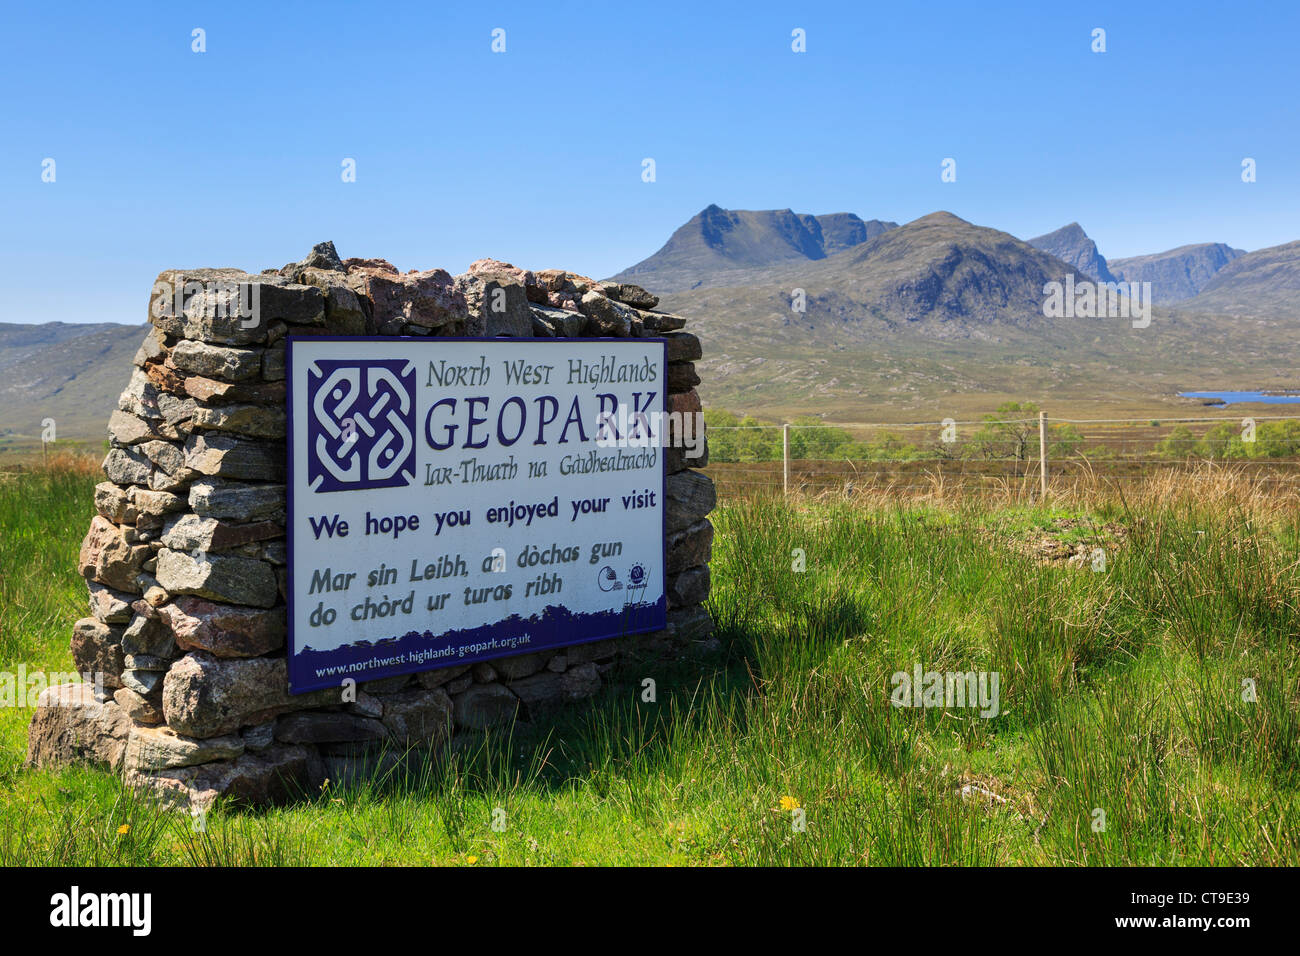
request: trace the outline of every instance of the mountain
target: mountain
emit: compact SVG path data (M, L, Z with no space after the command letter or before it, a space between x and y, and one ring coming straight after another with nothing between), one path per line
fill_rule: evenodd
M1204 243L1183 246L1161 253L1109 260L1110 271L1122 282L1151 282L1153 300L1160 304L1179 302L1193 297L1203 290L1216 274L1228 264L1247 253L1222 243Z
M39 442L43 419L54 418L57 438L97 442L106 438L105 423L130 375L131 361L144 338L148 327L110 323L78 324L54 322L41 324L0 323L0 452L5 444Z
M862 219L853 213L836 213L818 216L795 213L791 210L727 210L711 204L675 231L662 248L648 258L612 277L614 281L633 282L658 294L727 283L738 272L790 262L817 261L859 245L884 232L897 227L897 223Z
M1300 316L1300 240L1254 251L1237 256L1216 272L1198 295L1179 304L1179 310L1280 319L1294 319Z
M1247 337L1242 322L1154 309L1148 328L1133 328L1130 317L1047 317L1044 286L1081 269L1004 232L970 223L946 212L935 212L820 260L789 260L769 266L727 270L724 281L664 294L659 307L688 317L704 348L701 394L706 404L780 419L810 412L849 421L968 419L986 413L1003 401L1028 399L1062 411L1083 405L1125 415L1163 413L1179 405L1178 391L1249 384L1260 389L1293 385L1300 352L1300 325L1272 330L1267 337ZM802 289L805 311L793 308Z
M1073 222L1053 232L1027 240L1028 244L1061 260L1092 279L1107 282L1116 281L1105 259L1100 253L1094 241L1088 236L1077 222Z

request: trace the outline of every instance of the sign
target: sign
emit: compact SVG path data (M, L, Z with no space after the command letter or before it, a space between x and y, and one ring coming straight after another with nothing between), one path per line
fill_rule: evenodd
M666 422L665 344L660 340L380 338L302 337L288 340L289 418L289 684L293 693L598 640L665 627L663 426Z

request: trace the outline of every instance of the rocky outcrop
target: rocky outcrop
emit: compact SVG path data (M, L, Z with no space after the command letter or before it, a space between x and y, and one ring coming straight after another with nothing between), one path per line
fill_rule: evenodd
M159 275L150 300L150 330L135 357L133 373L108 421L109 449L77 567L88 583L88 616L73 624L71 648L79 672L103 679L46 689L30 727L28 762L39 767L84 760L122 772L127 782L178 803L204 807L221 794L256 804L290 800L326 779L350 779L388 764L387 751L441 746L455 735L536 719L597 693L620 658L687 648L708 638L713 624L702 604L708 594L713 482L696 470L708 461L667 448L668 626L661 632L435 670L298 695L287 693L285 337L291 334L556 337L598 336L666 338L670 411L700 412L695 365L702 348L678 316L655 311L657 297L628 282L603 282L561 270L528 271L498 260L480 259L459 277L438 269L403 273L381 259L341 259L331 243L321 243L302 261L254 275L232 270L170 270Z

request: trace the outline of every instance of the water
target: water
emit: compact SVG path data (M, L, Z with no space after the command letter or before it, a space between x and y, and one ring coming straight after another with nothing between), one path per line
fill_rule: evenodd
M1204 398L1220 398L1225 406L1240 403L1287 404L1300 404L1300 394L1280 395L1265 394L1259 391L1204 391L1179 393L1181 397Z

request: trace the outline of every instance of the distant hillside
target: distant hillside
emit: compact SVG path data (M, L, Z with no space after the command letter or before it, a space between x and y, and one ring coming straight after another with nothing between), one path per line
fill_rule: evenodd
M903 415L930 419L989 411L1001 401L1028 398L1054 407L1083 402L1122 411L1179 407L1178 391L1248 384L1252 387L1281 387L1294 383L1300 355L1300 327L1277 328L1268 337L1243 340L1243 327L1229 320L1156 311L1148 329L1134 329L1127 318L1046 318L1043 285L1080 270L1004 232L979 226L939 211L824 259L742 271L737 282L665 295L660 307L688 316L705 346L702 393L708 403L781 417L813 411L843 420L886 420ZM795 289L805 292L806 312L791 310Z
M40 324L0 323L0 436L12 443L39 440L42 419L54 418L57 438L98 442L106 437L105 425L130 374L130 363L144 337L148 327L106 323L81 325L55 322Z
M1204 243L1186 245L1161 253L1110 260L1110 270L1121 282L1151 282L1153 300L1161 305L1188 300L1200 293L1221 269L1246 253L1222 243Z
M1077 222L1073 222L1053 232L1027 240L1028 244L1061 260L1092 279L1107 282L1115 281L1115 277L1096 245Z
M1181 310L1286 319L1300 319L1300 240L1258 250L1238 256L1217 272L1198 295L1178 304Z
M790 210L727 210L711 204L674 232L664 246L653 255L618 274L612 279L639 284L658 294L726 283L742 272L792 262L818 261L859 245L884 232L897 227L897 223L863 219L849 212L817 216L795 213Z

